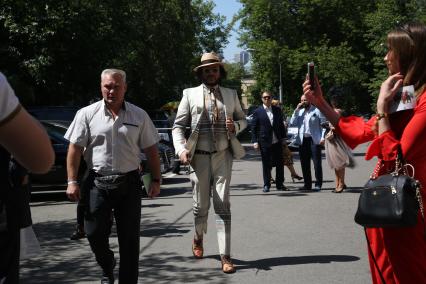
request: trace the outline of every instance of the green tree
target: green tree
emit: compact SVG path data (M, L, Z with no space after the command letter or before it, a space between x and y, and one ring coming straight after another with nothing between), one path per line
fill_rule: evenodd
M224 18L213 13L213 1L191 0L171 0L167 1L147 0L124 1L120 0L44 0L40 1L0 0L0 69L9 77L16 92L23 102L29 104L86 104L91 98L99 97L99 74L104 68L117 67L126 70L128 77L128 99L144 107L155 108L167 101L179 98L182 89L193 80L191 71L203 50L213 50L220 51L227 39L227 28L224 24Z
M298 101L302 91L301 86L306 74L306 62L314 61L324 92L332 86L344 86L347 91L346 105L353 111L369 111L371 101L386 73L383 63L384 51L382 44L388 31L396 26L396 21L403 22L424 18L425 5L424 1L408 0L362 0L358 1L330 0L276 0L272 1L258 0L239 0L244 5L239 14L242 30L240 37L241 45L252 50L254 75L260 87L277 90L279 83L279 64L283 68L284 102L294 106Z

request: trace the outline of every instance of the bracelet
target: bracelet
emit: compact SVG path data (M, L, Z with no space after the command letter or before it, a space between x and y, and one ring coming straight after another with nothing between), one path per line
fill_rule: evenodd
M67 184L69 185L74 184L78 184L78 181L76 180L68 180Z
M152 182L160 183L160 179L152 179Z
M376 116L377 121L382 120L380 119L384 118L388 117L388 114L386 113L377 113Z

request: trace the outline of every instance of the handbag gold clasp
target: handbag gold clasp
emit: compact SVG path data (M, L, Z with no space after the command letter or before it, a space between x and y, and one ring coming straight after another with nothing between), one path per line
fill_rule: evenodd
M392 194L396 194L397 192L395 187L393 186L391 186L391 190Z

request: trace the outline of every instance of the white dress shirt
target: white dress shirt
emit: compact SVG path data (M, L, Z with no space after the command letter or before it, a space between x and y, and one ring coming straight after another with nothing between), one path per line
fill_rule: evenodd
M263 104L263 106L269 118L271 125L272 127L273 123L273 116L272 107L267 107L267 106ZM274 144L278 142L278 140L274 132L272 132L273 135L272 140L272 144Z
M126 101L115 120L106 106L104 100L99 101L79 110L64 137L74 144L85 147L84 158L89 169L92 169L98 173L104 175L118 173L126 173L139 167L141 156L141 150L149 147L157 143L160 139L157 131L150 118L146 112L140 108Z

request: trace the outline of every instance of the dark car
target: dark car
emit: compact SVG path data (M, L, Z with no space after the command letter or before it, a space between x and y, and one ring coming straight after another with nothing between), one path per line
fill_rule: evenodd
M70 125L80 107L68 106L41 106L37 107L28 107L27 109L30 114L39 120L50 121L68 126Z
M53 188L59 186L66 186L67 175L66 166L66 159L69 142L63 137L67 129L67 128L61 126L55 125L49 122L45 121L40 121L46 130L51 141L55 154L55 160L54 164L47 174L31 174L31 181L33 190L48 190L48 188ZM85 166L83 159L81 164L79 172L84 174Z
M163 142L168 143L172 148L172 132L171 134L172 123L169 119L169 118L164 111L158 110L148 110L147 112L156 128L159 134L160 138Z

